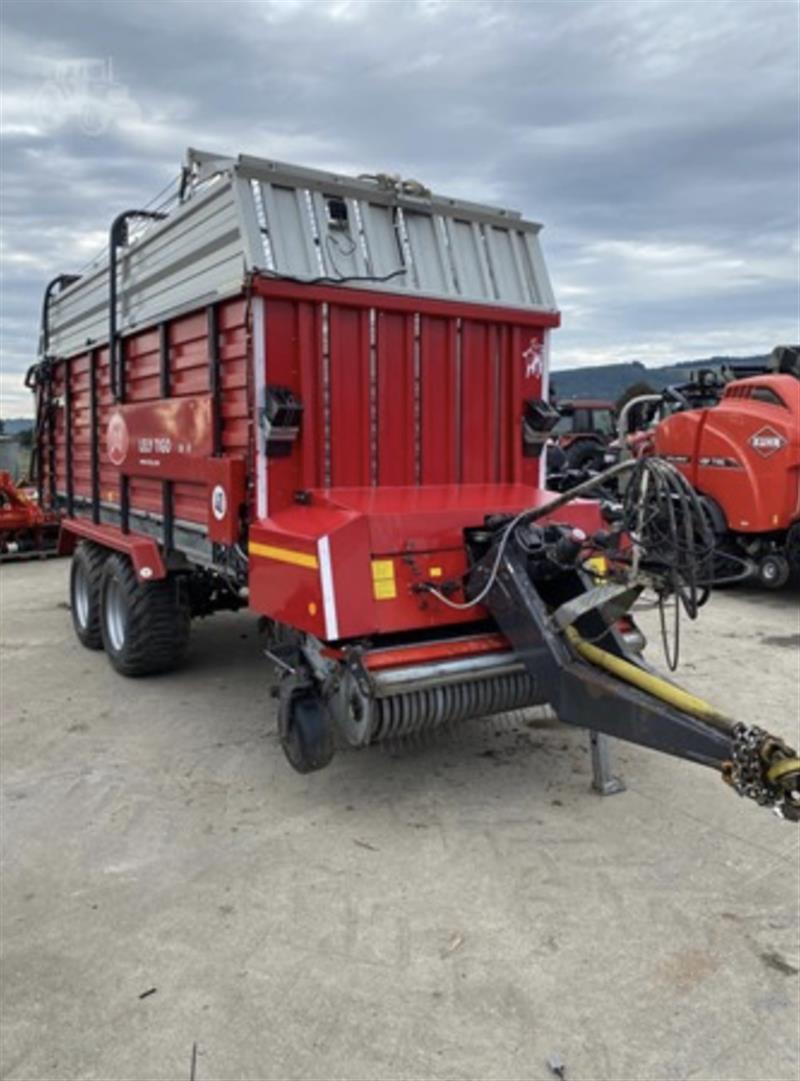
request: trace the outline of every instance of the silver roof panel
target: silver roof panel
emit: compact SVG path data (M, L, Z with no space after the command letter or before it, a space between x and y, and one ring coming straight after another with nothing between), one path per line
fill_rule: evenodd
M152 223L142 236L118 253L118 330L123 334L240 290L247 274L256 271L306 282L323 280L347 286L450 300L553 312L555 303L538 240L539 224L523 219L518 212L440 196L428 191L422 184L384 174L356 178L243 155L234 159L191 149L187 152L183 198L165 220ZM50 300L50 351L65 356L107 339L108 261Z

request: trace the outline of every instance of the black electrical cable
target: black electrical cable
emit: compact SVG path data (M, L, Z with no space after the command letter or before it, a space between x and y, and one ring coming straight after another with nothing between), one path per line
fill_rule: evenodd
M696 492L682 474L670 464L659 458L643 458L637 464L623 495L623 524L658 583L660 625L665 658L671 671L677 667L680 653L680 609L691 619L695 620L708 595L708 583L713 580L715 539L710 520ZM665 605L668 595L675 596L675 617L672 644L668 636Z
M273 270L258 268L257 273L262 276L281 281L286 281L301 285L334 284L339 284L351 282L363 282L382 283L390 281L397 277L408 273L408 268L403 267L383 276L369 275L355 275L339 277L323 276L307 279L281 273Z
M486 582L477 595L465 602L453 602L432 585L426 589L448 606L459 610L475 606L488 596L498 572L503 552L513 530L524 522L531 522L546 516L551 518L556 511L624 474L629 474L622 497L622 529L632 540L633 554L621 558L630 564L635 577L640 566L655 585L660 609L663 646L668 667L674 671L679 659L681 609L693 620L708 596L708 586L712 582L715 539L710 520L703 504L685 477L673 465L661 459L648 457L617 464L539 507L521 512L503 527L494 560ZM675 628L671 644L666 627L665 603L670 594L675 596Z

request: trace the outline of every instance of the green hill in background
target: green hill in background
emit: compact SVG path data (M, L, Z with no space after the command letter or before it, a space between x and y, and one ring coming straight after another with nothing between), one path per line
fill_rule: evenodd
M615 401L626 388L634 383L646 382L657 391L669 385L687 381L690 370L709 367L718 368L724 364L732 367L765 364L769 355L745 357L732 357L716 356L703 359L686 361L659 367L648 367L638 361L551 371L551 381L558 399L581 398L597 398Z
M13 436L32 428L34 422L32 417L22 418L17 417L6 419L2 421L3 427L3 434L9 436Z

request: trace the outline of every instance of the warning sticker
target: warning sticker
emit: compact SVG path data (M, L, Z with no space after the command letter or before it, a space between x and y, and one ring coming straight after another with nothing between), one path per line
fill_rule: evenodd
M395 576L394 561L390 560L373 560L371 564L373 583L373 595L376 600L386 600L395 599L397 595Z

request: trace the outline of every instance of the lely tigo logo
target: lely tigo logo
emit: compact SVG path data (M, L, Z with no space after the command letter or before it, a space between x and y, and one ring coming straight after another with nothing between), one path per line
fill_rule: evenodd
M111 417L108 424L106 438L107 454L112 464L118 467L122 465L127 455L129 444L129 435L127 425L121 412L115 412Z

